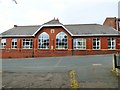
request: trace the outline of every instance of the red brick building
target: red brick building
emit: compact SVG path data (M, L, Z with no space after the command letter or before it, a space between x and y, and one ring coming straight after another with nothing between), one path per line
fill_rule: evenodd
M105 20L105 25L94 24L76 24L64 25L61 23L60 23L58 19L54 19L50 21L41 25L27 26L20 26L14 25L14 27L13 28L6 31L1 34L1 41L0 39L1 44L1 48L0 53L2 54L1 58L15 58L32 57L59 56L63 56L80 55L84 55L103 54L108 54L113 53L120 52L120 35L117 29L112 27L106 26L108 22L106 21Z

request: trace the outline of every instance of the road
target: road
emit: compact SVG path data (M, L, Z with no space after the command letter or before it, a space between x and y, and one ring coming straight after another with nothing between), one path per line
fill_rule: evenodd
M89 87L95 84L95 83L99 85L101 84L101 85L103 84L109 87L114 88L118 87L118 78L112 75L111 71L112 69L112 61L113 59L112 55L98 55L94 56L76 56L58 57L52 57L36 58L32 58L14 59L3 59L2 62L2 68L3 72L67 72L71 70L75 70L77 76L76 77L79 83L80 82L82 86L83 88L85 85L85 82L87 82L86 84Z
M76 70L81 70L81 68L84 72L84 69L88 71L89 71L90 68L101 67L105 68L109 70L111 70L112 66L112 55L98 56L98 55L96 56L81 56L59 57L55 57L35 58L31 58L15 59L2 59L2 70L5 71L10 71L14 72L23 71L33 72L38 71L36 72L40 71L38 72L47 71L54 71L54 72L58 71L61 72L59 71L71 70L75 69ZM88 69L85 69L86 68Z

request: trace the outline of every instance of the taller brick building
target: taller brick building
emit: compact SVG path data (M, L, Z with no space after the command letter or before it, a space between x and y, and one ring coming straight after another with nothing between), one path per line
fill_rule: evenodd
M32 57L36 57L55 56L63 56L80 55L84 55L103 54L109 54L113 53L120 52L120 36L119 32L117 28L117 24L116 20L120 21L119 20L119 19L114 18L112 19L106 19L106 22L105 20L104 25L94 24L74 24L64 25L61 23L60 23L58 19L54 19L41 25L21 26L14 25L14 27L4 32L0 35L1 39L0 40L1 44L0 53L2 54L1 58L15 58Z

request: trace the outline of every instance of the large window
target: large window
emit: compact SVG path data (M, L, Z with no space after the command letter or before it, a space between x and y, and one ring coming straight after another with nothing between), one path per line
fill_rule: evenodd
M56 48L59 49L67 49L68 44L67 43L67 35L63 32L61 32L57 34L56 37Z
M74 40L74 49L86 49L86 39L82 38L77 39L79 38L75 39Z
M41 49L49 49L49 35L45 32L44 32L40 34L39 37L38 48Z
M17 48L17 39L12 39L11 47L13 48Z
M4 48L2 49L6 48L6 39L1 39L1 48Z
M109 38L108 41L108 49L115 49L116 46L115 43L116 45L115 40L114 38Z
M33 43L32 39L23 39L22 44L23 45L22 48L29 49L33 47Z
M100 39L98 38L94 38L93 41L93 49L100 49Z

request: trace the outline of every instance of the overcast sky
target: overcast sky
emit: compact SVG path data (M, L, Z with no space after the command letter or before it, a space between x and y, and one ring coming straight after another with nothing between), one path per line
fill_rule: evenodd
M55 17L59 19L61 23L66 24L85 24L94 23L103 24L104 21L106 17L118 17L118 1L120 1L120 0L16 0L18 4L16 4L12 1L14 0L0 0L0 33L9 29L13 27L13 25L40 25L54 18Z

